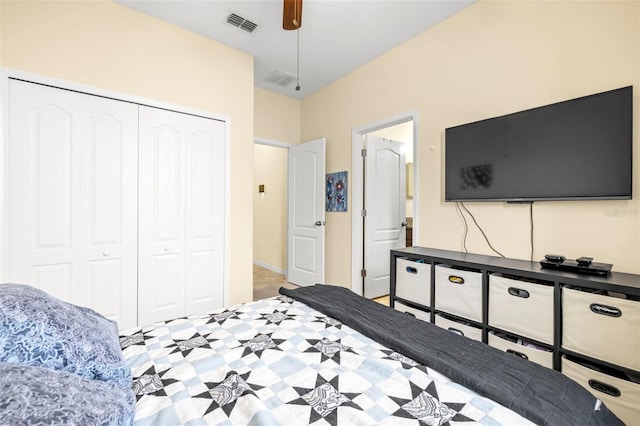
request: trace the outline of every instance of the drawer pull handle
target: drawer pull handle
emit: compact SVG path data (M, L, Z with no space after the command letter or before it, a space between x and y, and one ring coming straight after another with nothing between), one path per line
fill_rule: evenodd
M591 312L598 314L613 317L621 317L622 313L621 310L615 307L599 304L594 303L590 305Z
M517 356L526 360L528 360L528 356L526 354L519 352L516 351L511 349L507 349L506 352L512 354L516 355Z
M448 278L451 283L460 284L464 284L465 282L464 278L460 277L461 276L450 275Z
M461 335L459 336L464 336L464 332L458 329L451 327L450 328L449 326L448 331L454 334Z
M529 292L523 289L519 289L514 287L509 287L508 292L510 295L522 298L529 298L530 296Z
M620 390L615 387L605 383L596 380L590 379L588 382L591 387L595 390L606 394L611 396L618 397L621 395Z
M417 274L418 272L417 268L409 266L406 267L406 272L409 273L413 274Z
M411 316L411 317L416 318L415 314L411 313L412 312L405 311L404 313Z

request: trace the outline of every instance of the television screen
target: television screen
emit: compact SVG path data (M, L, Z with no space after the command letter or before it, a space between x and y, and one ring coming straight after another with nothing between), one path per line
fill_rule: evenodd
M515 201L602 199L630 199L632 194L632 86L622 88L445 129L445 201Z

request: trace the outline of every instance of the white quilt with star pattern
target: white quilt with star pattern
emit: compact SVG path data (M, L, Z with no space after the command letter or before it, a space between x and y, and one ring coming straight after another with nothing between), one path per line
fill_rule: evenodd
M514 412L455 383L440 374L377 343L336 320L286 296L280 296L235 306L203 315L176 319L125 333L120 340L125 359L133 374L133 388L137 398L135 425L451 425L528 425L532 424Z

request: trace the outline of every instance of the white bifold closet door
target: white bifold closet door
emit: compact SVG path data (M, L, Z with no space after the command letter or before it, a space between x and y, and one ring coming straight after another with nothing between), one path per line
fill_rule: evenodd
M91 308L118 322L120 329L137 325L137 181L138 177L137 152L138 142L137 105L10 79L9 88L8 210L9 226L9 276L11 282L31 284L64 300Z
M141 106L139 114L139 245L138 249L139 323L144 324L190 314L201 313L223 305L224 227L224 138L225 122L160 109Z

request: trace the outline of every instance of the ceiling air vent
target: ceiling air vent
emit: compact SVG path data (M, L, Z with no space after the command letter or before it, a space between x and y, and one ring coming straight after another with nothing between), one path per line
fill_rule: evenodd
M245 18L234 13L232 13L227 16L226 22L232 25L251 33L257 28L257 24Z
M266 78L265 76L264 81L279 85L280 86L285 87L292 83L296 81L296 77L290 74L286 73L282 71L277 70L270 73Z

